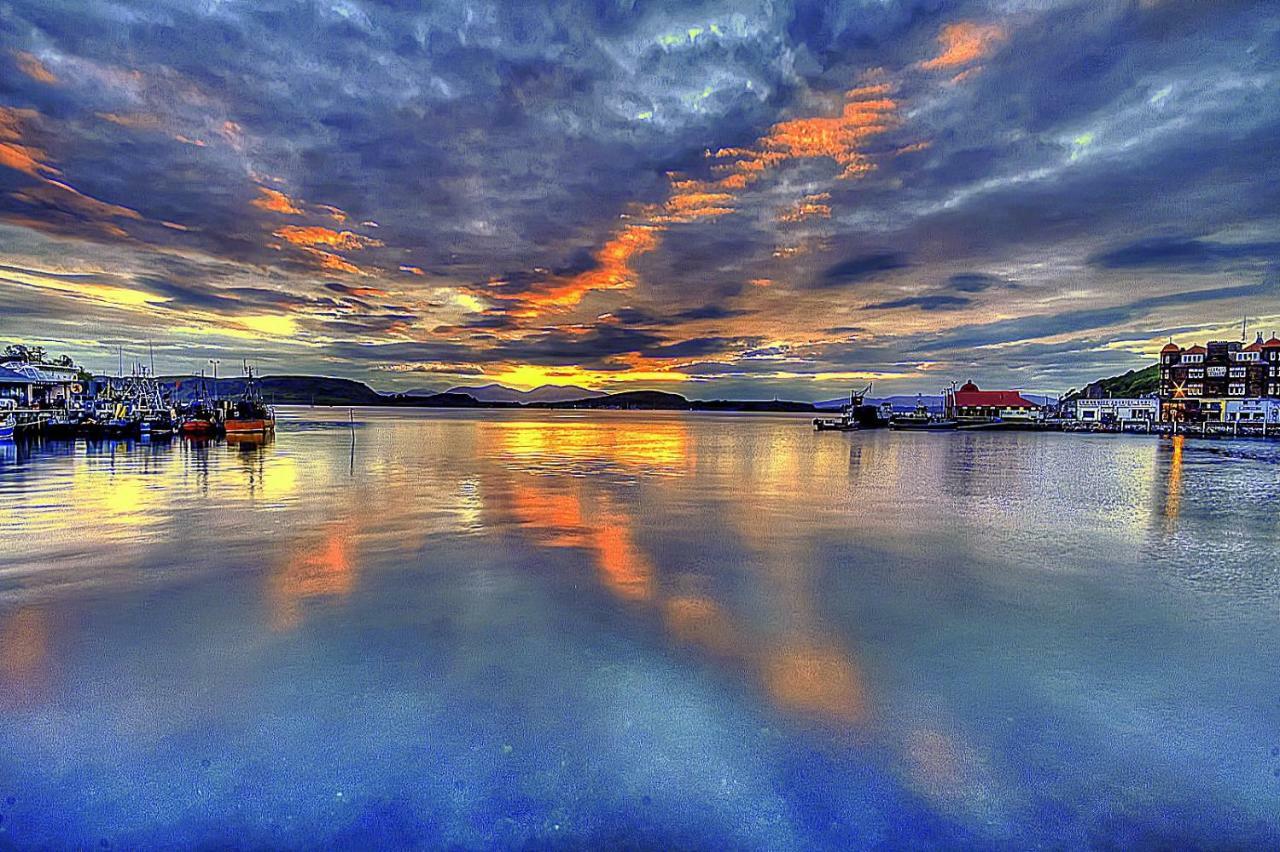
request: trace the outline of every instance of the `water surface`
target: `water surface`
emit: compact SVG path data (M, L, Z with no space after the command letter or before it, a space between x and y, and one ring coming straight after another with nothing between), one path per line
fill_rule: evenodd
M1280 843L1280 479L1280 444L1052 434L814 434L803 417L648 413L356 411L296 408L269 444L107 442L0 448L0 847L602 846L735 848L1275 846Z

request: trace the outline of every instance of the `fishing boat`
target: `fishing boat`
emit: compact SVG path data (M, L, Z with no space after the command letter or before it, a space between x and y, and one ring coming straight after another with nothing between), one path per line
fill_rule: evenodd
M196 438L216 436L221 430L222 426L221 412L210 405L196 404L184 413L179 427L182 435Z
M936 416L919 397L916 406L912 412L892 416L889 421L889 429L904 431L946 431L958 429L958 422L952 419Z
M870 383L860 392L851 391L848 404L842 407L839 414L835 417L815 418L813 424L815 431L855 431L863 428L857 416L859 409L863 404L866 394L872 389Z
M233 403L224 422L224 429L227 436L250 434L267 434L275 431L275 417L274 410L263 402L251 368L246 365L247 379L242 397Z
M17 423L15 415L10 412L8 413L0 414L0 442L13 442Z

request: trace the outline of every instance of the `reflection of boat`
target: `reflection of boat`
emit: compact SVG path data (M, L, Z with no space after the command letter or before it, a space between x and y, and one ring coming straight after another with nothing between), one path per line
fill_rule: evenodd
M260 431L256 432L245 431L228 433L225 437L226 443L249 446L258 445L264 445L270 443L274 437L269 433Z
M923 402L918 400L917 404L912 412L896 415L890 418L889 427L894 430L911 431L947 431L957 429L959 424L954 420L936 416Z
M232 405L224 422L224 428L228 437L241 434L266 434L274 432L275 424L274 410L264 403L253 377L252 367L245 367L248 377L242 397Z

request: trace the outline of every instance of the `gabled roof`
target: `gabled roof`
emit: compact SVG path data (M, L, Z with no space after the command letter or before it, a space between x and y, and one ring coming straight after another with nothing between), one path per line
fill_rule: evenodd
M1184 350L1184 354L1206 354L1207 350L1205 347L1197 344L1188 349Z
M972 382L968 382L953 394L956 407L993 407L1002 408L1037 407L1036 403L1022 397L1017 391L1007 390L982 391Z
M46 364L37 364L12 361L0 366L7 373L23 377L23 381L34 384L63 384L76 382L79 373L74 367Z
M1244 348L1242 352L1260 352L1263 348L1263 344L1261 340L1258 340Z
M26 376L2 366L0 366L0 383L9 384L29 384L33 381Z

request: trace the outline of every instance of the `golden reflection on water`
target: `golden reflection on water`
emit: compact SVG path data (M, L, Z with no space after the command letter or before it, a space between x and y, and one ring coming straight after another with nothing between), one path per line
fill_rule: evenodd
M7 615L0 615L0 708L19 707L37 700L43 693L47 685L47 663L51 633L48 611L42 608L27 605Z
M267 583L271 628L278 631L290 630L299 627L303 602L313 598L343 598L350 594L356 585L358 564L353 552L352 529L348 522L333 522L316 534L301 536L285 547L275 567L269 575Z
M598 461L624 468L642 468L652 472L688 468L693 462L687 428L681 420L627 423L613 420L549 421L498 421L479 424L483 441L495 447L506 457L518 460Z
M1180 507L1183 455L1185 436L1181 435L1174 435L1171 440L1171 453L1168 468L1168 475L1165 483L1164 506L1163 514L1167 521L1174 521L1178 516Z
M861 723L867 712L864 682L851 655L818 620L813 584L804 556L790 551L786 531L765 523L760 503L794 490L803 466L814 463L797 444L786 444L753 455L750 466L728 452L709 456L737 466L733 473L742 486L722 508L736 526L785 593L775 599L784 628L769 631L706 594L692 595L666 591L698 584L701 576L673 569L659 570L637 541L635 505L611 489L610 483L585 477L536 475L566 462L593 462L604 468L657 472L688 467L694 459L687 430L682 421L633 422L485 423L481 434L495 442L498 458L537 464L505 467L504 491L517 524L539 545L581 549L592 558L603 586L626 603L656 608L671 638L751 674L775 703L785 710L841 724Z
M371 431L347 431L287 432L276 439L235 444L178 442L166 449L107 446L68 454L66 489L49 502L2 500L0 521L18 526L23 534L0 539L26 546L21 558L35 558L34 540L113 542L139 548L154 545L167 522L184 536L205 523L209 504L220 507L197 557L217 563L217 535L255 536L263 542L263 600L269 628L284 632L301 626L309 606L339 607L356 591L367 562L419 551L433 535L513 530L538 547L579 550L591 562L601 587L627 606L652 613L670 640L748 676L779 709L845 726L867 723L873 702L847 630L824 623L818 572L826 556L807 550L817 538L856 526L860 534L915 534L900 518L861 505L888 486L899 499L977 486L957 479L955 455L929 454L934 470L917 470L919 448L934 444L866 437L820 441L799 420L756 428L747 422L643 414L527 417L387 420ZM710 583L694 554L655 552L645 538L662 532L637 504L642 499L678 522L683 505L707 516L708 532L731 540L740 565L720 565L713 571L751 571L751 584L761 590L758 602L742 602ZM1180 494L1183 438L1174 439L1162 509L1166 518L1177 517ZM39 636L28 613L13 634L33 648ZM687 475L695 470L720 484L704 494ZM4 657L6 677L20 670L18 650Z

